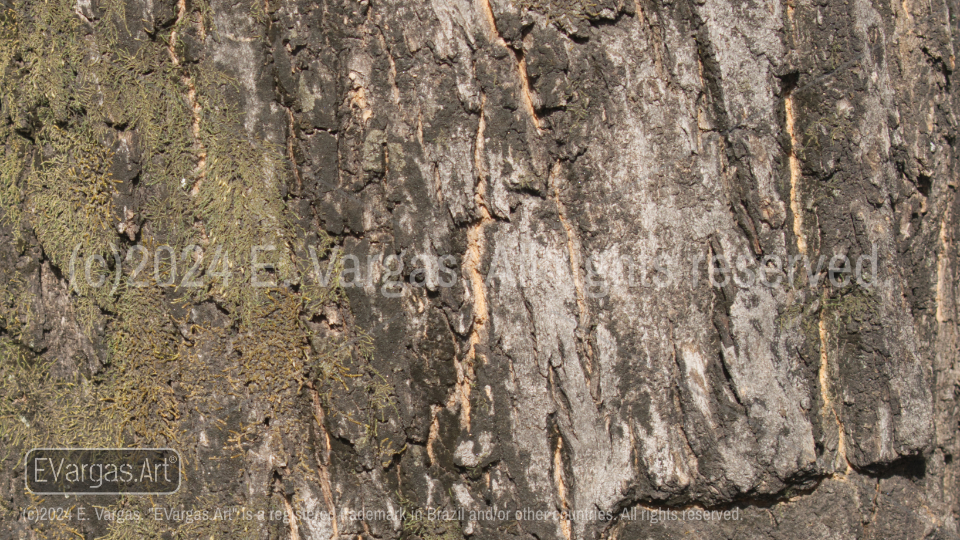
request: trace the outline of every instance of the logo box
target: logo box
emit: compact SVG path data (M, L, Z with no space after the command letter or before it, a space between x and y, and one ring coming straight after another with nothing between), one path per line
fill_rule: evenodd
M26 490L39 495L159 495L176 493L180 489L182 460L178 451L170 448L150 448L140 449L118 448L34 448L27 453L24 461Z

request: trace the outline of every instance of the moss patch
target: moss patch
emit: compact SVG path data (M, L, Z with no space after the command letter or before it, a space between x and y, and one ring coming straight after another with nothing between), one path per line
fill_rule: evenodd
M33 352L28 336L32 323L30 275L10 275L0 286L0 447L6 454L5 469L33 446L198 446L188 426L225 396L238 396L277 417L290 412L307 380L329 378L342 384L351 377L345 362L361 344L320 344L306 322L327 303L343 299L336 286L322 287L304 279L294 253L304 253L306 232L298 229L281 191L290 171L281 149L246 133L237 107L226 96L236 94L237 84L208 61L182 59L183 35L201 27L212 32L210 5L195 1L166 28L139 28L120 0L101 2L96 20L83 19L69 0L15 1L0 14L0 136L4 141L0 162L0 223L20 241L33 237L55 270L68 279L73 269L72 306L90 338L107 342L106 367L97 377L65 381L53 380L50 367L57 361ZM204 253L197 288L163 284L150 270L138 276L143 283L100 281L134 246L116 228L125 217L117 206L121 187L138 197L139 242L154 254L156 246L171 245L180 265L196 262L180 255L187 245L197 245L187 255ZM106 538L198 537L259 538L263 524L238 520L215 522L144 522L113 523ZM228 503L229 496L199 490L168 499L169 505L211 508ZM120 138L136 147L136 174L124 187L115 175ZM223 449L224 455L251 450L250 442L264 438L264 426L247 424ZM189 321L190 306L214 303L227 320L220 328ZM258 277L276 286L251 287L253 247L274 246L259 257L273 265ZM255 510L278 506L283 496L264 492L243 502ZM83 262L89 256L101 256L107 268L91 280L85 279ZM40 536L67 537L75 533L66 525L39 526ZM120 498L110 509L145 508L146 502ZM212 267L215 248L222 247L222 265ZM320 236L321 251L330 249L330 239ZM304 463L309 456L296 456L294 462Z

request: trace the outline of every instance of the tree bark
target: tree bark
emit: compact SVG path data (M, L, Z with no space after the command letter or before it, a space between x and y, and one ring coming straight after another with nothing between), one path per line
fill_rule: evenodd
M696 0L192 1L50 2L13 2L4 16L2 100L3 128L0 347L3 365L1 529L3 537L168 538L590 538L958 538L958 222L955 60L958 3ZM176 496L75 498L69 503L140 512L142 520L37 521L26 511L52 502L23 491L23 454L38 446L174 447L184 456L185 480ZM155 519L154 507L213 512L219 507L266 512L266 519ZM196 263L198 287L184 273ZM217 247L231 264L213 264Z

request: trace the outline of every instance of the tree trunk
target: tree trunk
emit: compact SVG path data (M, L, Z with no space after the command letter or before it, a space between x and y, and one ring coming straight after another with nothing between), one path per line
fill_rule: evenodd
M12 538L367 538L476 539L805 538L958 539L958 222L955 60L958 3L681 0L360 0L78 0L11 0L2 19L0 230L0 536ZM25 492L24 454L33 447L172 447L182 454L184 479L175 495L46 497ZM36 508L86 508L86 519L43 520Z

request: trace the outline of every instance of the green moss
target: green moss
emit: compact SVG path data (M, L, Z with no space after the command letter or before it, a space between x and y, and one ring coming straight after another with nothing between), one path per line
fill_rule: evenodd
M814 295L808 295L807 301L803 302L796 300L785 309L780 312L777 319L778 325L781 330L792 329L799 329L806 340L807 344L818 344L820 339L818 326L819 322L819 314L821 307Z
M104 400L102 389L92 381L82 376L76 381L55 379L50 372L52 362L41 359L30 351L6 338L0 338L0 425L0 458L4 459L23 456L21 449L37 447L96 446L115 447L120 441L120 424Z
M10 228L15 240L22 241L22 220L23 186L21 180L25 166L26 143L20 138L14 136L12 127L0 128L0 135L6 143L3 148L3 152L0 156L0 224Z
M174 445L179 439L176 422L180 415L178 404L169 383L178 378L181 341L170 317L164 310L162 295L156 287L125 290L122 295L116 324L112 326L109 342L112 366L111 379L107 385L110 405L122 422L122 427L137 442L145 441L158 446Z
M394 461L395 456L401 455L407 448L406 441L395 433L381 433L380 426L389 424L389 413L394 417L399 416L399 412L393 388L382 375L367 366L368 375L357 380L364 385L360 393L364 402L361 408L365 413L361 419L354 419L351 415L347 415L349 419L361 425L363 429L363 435L357 442L359 448L371 448L376 456L377 460L384 469L388 468Z
M325 408L332 416L339 416L348 422L360 428L361 433L356 441L357 449L371 452L378 463L385 469L392 465L396 457L408 450L404 434L391 429L384 430L382 426L390 426L390 419L400 415L394 387L389 382L369 361L374 347L370 336L361 332L350 340L312 340L314 353L306 370L313 375L313 380L319 381L318 389L324 402ZM339 410L334 399L334 395L346 395L353 404L348 410Z
M292 402L292 394L298 393L305 381L305 365L309 360L309 334L300 320L301 297L288 291L278 290L267 294L268 302L257 306L251 314L251 322L241 324L236 347L240 353L239 382L244 386L251 386L255 392L269 397L277 409Z
M280 191L290 172L281 148L248 135L228 90L237 84L208 61L190 65L170 57L190 25L202 24L211 31L211 6L198 0L172 27L157 32L149 42L134 42L123 0L102 2L100 20L82 21L72 0L16 1L0 15L0 135L5 142L0 159L0 222L21 241L31 228L47 259L67 277L73 266L72 308L92 340L107 339L106 367L97 377L55 381L55 364L31 351L35 314L27 274L0 275L0 451L16 457L32 446L172 446L197 444L185 430L184 420L229 393L260 401L276 417L297 418L292 408L303 386L319 379L328 391L361 385L373 416L363 418L385 461L400 451L392 441L378 441L376 427L395 406L388 384L363 366L371 344L365 336L337 343L313 335L305 321L329 302L344 300L337 286L322 287L305 278L294 254L304 252L305 232L297 229ZM148 195L139 242L151 249L167 243L178 253L190 243L203 247L206 270L218 245L230 260L231 280L217 279L207 270L201 287L174 289L157 284L148 270L144 287L108 283L98 287L85 279L83 260L97 254L109 262L130 248L116 232L118 184L111 175L118 131L133 133L139 154L139 195ZM155 538L170 532L173 538L258 538L263 525L255 521L174 523L146 520L114 524L107 538ZM213 299L232 317L226 328L193 327L173 316L172 297L187 305ZM276 287L250 287L253 246L275 246L259 258L276 266L259 277L276 281ZM211 494L195 498L185 492L166 502L197 508L225 503ZM263 436L263 425L250 425L236 440L237 446ZM279 495L262 494L249 502L258 509L280 505ZM110 508L145 508L146 502L123 498ZM194 343L204 343L222 363L213 363ZM73 533L54 527L41 531L51 537ZM333 243L321 234L321 253ZM14 266L0 263L0 273ZM306 454L293 461L308 463Z
M852 290L843 291L837 295L824 301L824 313L825 319L833 324L835 331L839 333L848 325L852 323L875 320L880 316L880 299L867 289L857 287Z
M40 130L38 137L48 149L50 155L40 159L38 164L30 169L25 183L26 201L30 220L40 242L54 263L61 268L68 268L76 245L87 246L107 260L110 256L109 245L114 236L112 225L115 219L112 210L113 181L106 167L112 157L108 148L78 132L51 125ZM84 294L96 294L88 280L76 280L76 285L82 289Z
M12 267L12 261L5 261L6 264L0 265L0 279L4 285L0 290L0 329L16 342L24 344L28 347L32 345L31 329L36 323L36 317L32 295L23 276Z
M32 160L23 160L29 174L21 188L27 202L29 220L51 260L65 269L78 245L84 254L99 254L109 260L115 213L111 200L117 193L108 171L113 159L107 134L114 125L136 132L142 161L141 182L155 192L146 209L148 240L183 247L191 243L207 246L225 245L238 276L229 282L211 280L196 296L215 294L241 314L249 315L248 306L264 300L260 290L250 287L250 250L257 245L276 245L277 279L297 282L297 272L291 263L296 234L278 187L289 173L279 148L248 136L233 105L226 102L224 89L237 84L209 62L188 66L173 60L167 46L140 46L132 51L116 45L127 32L122 1L108 2L92 36L74 12L72 2L58 0L38 3L17 2L0 27L0 61L4 61L6 76L0 77L0 96L17 129L33 139ZM9 161L0 164L0 200L18 200L15 178L19 168ZM111 299L87 286L86 280L76 280L80 296L95 297L97 306L110 307ZM156 39L163 44L196 20L190 13ZM201 19L210 20L209 7L200 2L193 8Z

